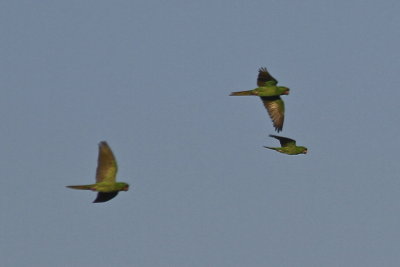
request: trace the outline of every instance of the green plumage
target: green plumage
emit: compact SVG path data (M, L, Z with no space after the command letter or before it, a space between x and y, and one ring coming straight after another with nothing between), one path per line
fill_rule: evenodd
M263 146L266 148L274 150L284 154L293 155L302 154L306 154L308 150L306 147L302 146L296 146L296 141L292 139L285 137L278 136L274 135L269 135L269 136L277 139L280 141L281 147L271 147Z
M67 187L72 189L89 190L100 192L104 192L121 191L128 191L123 189L128 185L126 183L122 182L117 182L113 183L107 182L100 182L98 183L86 185L77 185L67 186Z
M252 95L260 97L273 123L274 128L278 132L282 131L284 120L284 114L285 112L284 103L280 96L283 95L288 95L290 90L289 88L282 86L277 86L278 81L273 77L269 73L266 68L260 68L257 80L258 87L252 90L245 91L233 92L229 95L234 96L247 96Z
M113 153L111 149L105 141L99 142L99 149L98 162L96 174L96 183L87 185L80 185L66 186L71 189L90 190L99 192L97 197L94 201L94 203L107 201L113 198L117 195L119 191L128 191L129 187L128 183L120 182L116 182L116 176L118 168L116 160Z

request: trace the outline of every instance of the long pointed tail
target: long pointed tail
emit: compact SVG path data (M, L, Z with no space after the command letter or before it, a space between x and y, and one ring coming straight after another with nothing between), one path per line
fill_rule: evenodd
M232 96L241 96L254 95L254 94L253 90L249 90L247 91L243 91L233 92L229 95Z
M85 190L91 190L93 186L94 185L74 185L70 186L65 186L68 188L74 189Z
M274 147L270 147L264 146L264 148L267 148L273 150L278 150Z

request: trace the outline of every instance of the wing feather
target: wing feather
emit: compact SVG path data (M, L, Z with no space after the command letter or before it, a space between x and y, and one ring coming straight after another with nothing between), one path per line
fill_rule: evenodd
M96 182L115 182L116 180L117 169L118 169L116 160L113 153L111 149L105 141L103 141L99 143L99 147L98 162L96 174Z
M293 146L297 145L296 144L296 141L290 138L279 136L273 135L269 135L269 136L279 140L282 147Z
M284 103L280 96L275 96L271 97L261 97L261 99L265 107L266 108L275 128L276 131L279 132L282 130L284 121Z
M273 81L275 86L278 82L271 74L270 76L270 74L265 67L263 67L259 69L259 72L257 80L257 85L260 87L265 86L265 83L271 81Z
M108 201L115 197L119 192L117 191L113 191L111 192L99 192L96 198L93 202L93 203L97 203L104 202Z

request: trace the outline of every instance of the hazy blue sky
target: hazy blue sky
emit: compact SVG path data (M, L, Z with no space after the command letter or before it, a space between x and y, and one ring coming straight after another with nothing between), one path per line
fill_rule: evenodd
M243 1L228 0L184 1L115 0L25 1L2 0L0 4L0 182L0 255L2 266L196 266L341 266L400 266L400 107L400 1L305 0ZM293 138L310 149L308 155L288 156L262 148L279 144L267 135L275 132L261 101L255 97L229 97L229 92L252 89L256 86L257 69L266 66L280 84L291 88L291 94L285 97L286 119L282 135ZM116 154L119 165L118 179L131 185L130 191L120 193L113 201L94 205L95 192L68 190L65 185L94 183L98 143L106 139Z

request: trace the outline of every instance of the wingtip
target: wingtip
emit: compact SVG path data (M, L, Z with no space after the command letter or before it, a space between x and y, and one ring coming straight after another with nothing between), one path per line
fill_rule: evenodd
M95 200L91 203L100 203L102 202L98 201Z
M265 67L261 67L257 70L260 72L266 72L267 70L267 68Z

